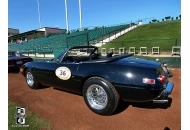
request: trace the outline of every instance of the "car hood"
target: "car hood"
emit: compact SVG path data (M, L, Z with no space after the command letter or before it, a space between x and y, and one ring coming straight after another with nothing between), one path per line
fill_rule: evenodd
M137 58L127 57L129 58L125 58L115 61L114 63L122 65L127 65L134 66L145 67L158 68L156 67L160 66L161 63L156 61L144 59L142 58Z
M23 56L10 56L9 55L8 60L17 60L29 58L31 57Z

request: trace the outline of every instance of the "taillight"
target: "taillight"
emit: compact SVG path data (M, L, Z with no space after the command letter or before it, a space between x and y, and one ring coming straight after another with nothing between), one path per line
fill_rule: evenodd
M165 80L165 76L166 75L163 74L159 75L158 79L161 84L163 84Z
M153 79L143 78L143 83L148 84L155 84L155 80Z

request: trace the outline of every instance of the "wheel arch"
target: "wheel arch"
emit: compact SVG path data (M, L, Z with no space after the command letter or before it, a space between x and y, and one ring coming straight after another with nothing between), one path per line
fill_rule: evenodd
M91 75L89 75L84 78L83 79L80 85L80 92L82 93L85 82L89 79L93 77L99 77L104 79L108 81L110 80L108 78L104 78L107 76L102 76L95 74Z
M25 74L28 69L28 67L25 67L23 71L23 75L26 76L26 74Z
M86 80L82 81L85 83L86 81L89 83L82 85L84 86L82 92L83 90L82 94L84 98L85 102L90 109L94 112L101 115L109 115L113 113L117 108L119 104L120 100L120 96L115 88L110 81L106 79L101 76L93 75L92 77L92 75L85 78ZM99 103L100 106L97 106L97 102L99 102L98 100L90 96L95 94L91 94L92 92L89 94L88 92L93 90L89 90L89 86L93 86L93 84L98 84L98 86L102 86L101 87L104 91L105 94L106 92L107 103L102 106L104 107L99 109L97 108L102 107ZM96 102L95 104L92 102ZM105 96L104 93L103 95ZM102 95L102 92L101 93Z

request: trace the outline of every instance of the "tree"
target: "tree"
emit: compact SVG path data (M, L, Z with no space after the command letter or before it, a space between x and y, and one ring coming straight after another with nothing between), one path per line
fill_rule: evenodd
M171 20L175 19L173 18L172 16Z
M171 16L168 16L164 18L167 20L165 21L170 20Z
M135 23L131 23L131 25L135 25Z
M138 22L142 22L142 20L138 20Z
M176 17L176 20L178 20L178 17Z
M148 22L151 23L151 21Z
M95 31L96 30L100 27L95 27Z
M84 28L84 30L88 30L88 28Z
M158 20L154 19L153 18L152 22L156 22Z
M179 16L180 20L181 18L181 13Z
M164 19L161 20L164 21Z

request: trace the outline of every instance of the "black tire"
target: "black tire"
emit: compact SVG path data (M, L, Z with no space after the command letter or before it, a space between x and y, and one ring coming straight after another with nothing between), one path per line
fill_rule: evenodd
M85 102L90 109L91 110L97 114L102 115L110 115L115 111L119 104L120 97L119 95L112 84L106 80L102 78L98 77L90 77L85 83L83 89L83 95ZM97 98L97 93L101 94L100 96L99 94ZM101 92L98 92L96 91L100 91Z
M31 89L39 89L39 88L42 88L42 85L36 81L35 77L34 77L33 73L30 70L26 70L26 72L25 72L25 79L28 86L29 86ZM31 82L28 81L31 80ZM29 77L30 76L30 77ZM30 78L30 79L29 78ZM32 82L33 81L33 82Z

